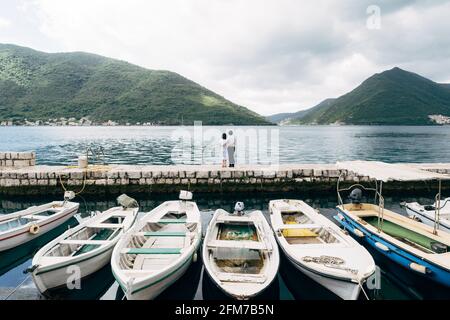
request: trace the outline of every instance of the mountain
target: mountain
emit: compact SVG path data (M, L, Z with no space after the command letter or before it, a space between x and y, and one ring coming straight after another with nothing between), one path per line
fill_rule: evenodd
M374 75L366 80L359 86L350 92L336 99L329 99L312 108L305 111L298 117L292 117L284 122L288 124L329 124L382 125L422 125L433 124L428 115L439 115L450 116L450 84L439 84L414 73L397 68L393 69Z
M265 118L273 123L277 123L282 125L287 124L294 124L300 120L306 117L311 113L318 112L325 110L332 104L335 99L330 98L323 101L314 107L304 110L299 111L294 113L282 113L273 115Z
M296 114L294 113L280 113L271 115L265 117L266 120L271 122L274 123L279 123L284 120L292 117Z
M0 44L0 120L44 120L63 117L79 119L85 117L94 122L104 122L110 120L120 123L139 123L149 122L159 124L175 125L180 123L191 124L197 119L211 125L231 124L240 125L256 125L268 123L264 118L246 108L233 103L192 81L170 71L150 70L122 61L82 52L66 53L45 53L22 47L6 44Z

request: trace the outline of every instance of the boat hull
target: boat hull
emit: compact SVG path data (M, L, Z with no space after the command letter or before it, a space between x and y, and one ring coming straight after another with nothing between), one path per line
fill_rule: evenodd
M308 277L334 294L340 298L344 300L357 300L359 296L361 288L359 284L350 280L340 279L334 278L324 274L315 272L306 267L300 263L294 258L287 253L279 243L280 247L291 264L298 270Z
M450 288L450 271L432 263L427 261L422 258L411 253L386 240L382 237L364 227L349 216L345 211L338 207L337 210L341 216L338 220L343 227L354 237L359 240L364 244L369 246L387 258L413 272L430 280ZM419 272L411 267L416 265L419 265L425 267L427 271L426 273ZM358 230L358 235L354 230Z
M49 268L38 268L33 271L32 275L34 282L41 293L45 293L49 290L65 286L69 289L75 284L75 279L80 279L80 281L84 278L98 271L109 263L110 263L112 253L114 245L105 249L101 252L82 257L76 260L73 260L69 263L52 266ZM80 285L82 288L83 284L81 281Z
M29 226L25 226L17 230L10 232L5 233L0 236L0 252L8 250L33 240L48 232L69 220L73 216L75 215L78 210L78 206L66 212L62 215L57 217L53 220L49 221L45 221L35 224L39 225L39 234L31 234L29 231Z
M414 209L407 206L406 207L406 211L409 217L414 219L415 218L419 219L420 221L421 222L432 227L434 227L435 222L434 219L429 216L429 215L419 211L415 210ZM450 223L446 221L441 220L439 226L439 230L450 232Z
M121 285L122 289L124 290L127 300L151 300L155 298L159 295L180 278L181 278L192 263L192 258L190 257L179 266L172 271L169 271L162 274L156 279L152 278L144 282L140 282L138 286L134 287L132 286L129 291Z

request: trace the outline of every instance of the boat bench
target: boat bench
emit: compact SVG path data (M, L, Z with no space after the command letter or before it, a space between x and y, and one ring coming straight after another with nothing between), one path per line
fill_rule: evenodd
M187 220L185 219L161 219L157 221L154 223L167 224L183 224L187 223Z
M261 242L251 241L244 241L222 240L213 240L208 243L207 246L211 248L231 248L240 249L244 248L245 249L264 250L268 250L268 249L265 244Z
M106 223L98 223L96 224L89 225L86 227L90 228L101 229L103 228L106 229L114 229L122 227L122 224Z
M188 234L186 232L168 231L154 231L152 232L140 232L136 234L136 236L155 237L184 237Z
M261 274L254 274L256 275L248 274L244 274L230 273L220 272L216 274L218 279L222 282L231 282L252 283L265 283L266 281L266 276Z
M284 229L284 230L291 229L313 229L322 228L322 226L317 224L285 224L281 227L279 227L279 230Z
M127 248L122 251L122 253L129 254L181 254L181 252L182 248Z
M111 242L108 240L78 240L74 239L72 240L62 240L59 242L60 244L75 245L100 245Z

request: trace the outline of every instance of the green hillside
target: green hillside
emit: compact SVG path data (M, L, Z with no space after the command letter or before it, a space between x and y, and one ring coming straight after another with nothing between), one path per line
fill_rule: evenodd
M50 118L71 117L78 119L86 117L93 121L102 122L110 120L122 123L151 122L157 124L175 125L180 123L191 124L197 119L206 124L216 125L225 124L267 124L268 122L262 117L244 107L236 105L217 94L173 72L146 69L126 62L86 53L57 53L49 54L22 47L12 45L0 44L0 120L46 120Z
M435 114L450 116L450 86L443 84L439 84L413 73L397 68L374 75L366 80L354 90L336 99L329 99L303 113L300 117L288 119L288 124L331 124L336 123L366 125L421 125L432 124L428 116Z

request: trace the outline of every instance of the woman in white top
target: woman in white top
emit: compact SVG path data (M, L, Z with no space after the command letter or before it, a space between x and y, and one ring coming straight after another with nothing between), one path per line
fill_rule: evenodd
M221 142L220 142L222 149L223 156L222 161L222 166L223 168L227 167L228 154L227 143L227 137L226 133L223 133L222 136Z

